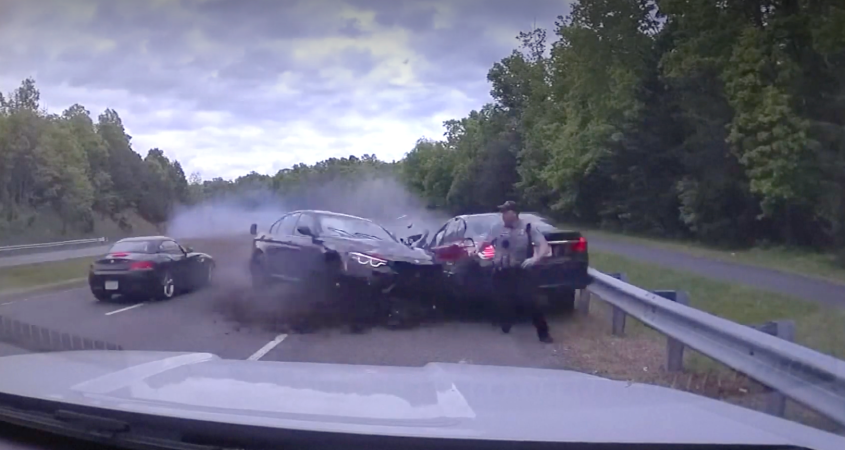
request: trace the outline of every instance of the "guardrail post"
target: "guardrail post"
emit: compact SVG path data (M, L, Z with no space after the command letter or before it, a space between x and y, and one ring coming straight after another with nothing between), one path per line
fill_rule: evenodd
M778 320L764 323L760 325L752 326L760 331L780 338L790 342L794 342L795 324L794 320ZM766 403L764 407L766 413L780 417L785 416L786 402L786 398L783 394L764 385L764 389L766 393Z
M614 305L611 305L611 322L612 334L618 336L622 336L624 333L626 321L626 313L620 308ZM622 281L628 284L628 279L625 273L615 273L609 275Z
M589 315L590 301L590 292L586 289L580 289L578 295L575 306L577 313L584 315Z
M683 357L685 347L683 343L667 336L667 353L666 370L669 372L679 372L683 371ZM684 291L657 290L652 293L685 306L689 306L689 295Z

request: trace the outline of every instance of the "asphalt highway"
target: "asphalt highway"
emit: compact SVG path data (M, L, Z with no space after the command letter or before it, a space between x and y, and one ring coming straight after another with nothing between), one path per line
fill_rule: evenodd
M0 305L0 313L7 321L11 319L80 338L97 340L121 346L126 350L190 351L215 353L222 358L418 366L432 361L562 368L562 363L556 359L555 344L546 345L538 342L529 323L518 327L505 336L489 323L448 323L427 325L407 330L390 330L378 327L362 333L351 333L344 327L331 327L304 334L297 334L266 323L245 321L230 314L212 288L178 297L166 302L122 303L98 303L84 287L39 295L7 302ZM0 357L27 351L29 346L25 338L19 345L0 344Z
M606 239L590 237L590 250L617 254L641 261L672 269L686 271L718 280L741 284L767 291L781 293L814 302L845 307L845 284L770 269L700 257L677 251ZM94 256L106 252L109 246L98 246L79 249L72 249L25 255L0 257L0 268L11 266ZM196 245L197 251L208 251L202 244Z
M251 296L245 270L249 247L249 236L239 236L225 240L203 241L189 240L184 243L214 256L219 265L213 286L200 291L181 295L169 301L134 303L96 301L86 287L0 299L0 319L14 322L14 326L0 322L0 356L34 350L45 333L66 334L61 339L51 338L48 350L70 349L66 341L72 337L96 341L130 350L163 350L212 352L224 358L421 366L432 361L558 368L566 368L565 341L546 345L538 342L530 324L521 325L505 336L488 321L471 323L439 322L407 330L392 330L376 327L362 334L348 332L343 326L330 320L313 319L313 305L309 322L317 329L302 333L287 326L304 299L291 293L258 299ZM591 239L592 249L616 252L643 260L770 289L825 303L843 303L841 285L759 268L714 261L660 249L649 249L629 244L607 243ZM63 259L76 256L88 256L104 252L102 247L1 258L0 263L27 257ZM6 330L20 338L21 333L33 335L14 345L1 334ZM22 330L30 326L38 327L38 333ZM552 331L566 327L552 322Z
M286 326L286 316L296 312L289 306L303 300L290 294L253 299L246 280L242 255L232 255L229 265L218 256L218 268L214 283L206 289L178 296L168 301L128 302L100 302L94 299L87 286L0 300L0 356L37 350L38 344L43 344L48 331L52 334L50 350L78 349L82 339L119 346L126 350L190 351L214 353L223 358L415 366L420 366L433 361L552 368L565 368L560 343L544 344L539 342L530 323L519 325L506 335L488 321L433 323L405 330L393 330L381 327L371 328L362 333L354 333L341 323L310 315L313 329L300 333ZM211 254L223 255L239 252L221 247ZM238 241L237 247L249 249Z

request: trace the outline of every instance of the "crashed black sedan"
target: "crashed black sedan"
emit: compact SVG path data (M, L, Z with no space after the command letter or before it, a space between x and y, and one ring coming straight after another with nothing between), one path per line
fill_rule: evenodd
M254 236L250 268L254 288L261 290L277 282L283 282L301 285L307 289L327 289L349 298L351 303L389 298L421 299L432 293L443 276L442 268L423 250L410 248L389 231L374 221L356 216L317 210L300 210L286 214L273 223L267 232L258 233L256 223L251 226L250 233ZM359 303L360 309L368 307L367 303Z
M164 236L147 236L122 239L116 242L105 255L99 258L91 265L88 278L91 292L97 300L105 301L116 295L141 299L153 298L161 300L169 299L180 293L203 287L211 283L215 262L211 256L205 253L196 252L190 247L183 247L174 239Z

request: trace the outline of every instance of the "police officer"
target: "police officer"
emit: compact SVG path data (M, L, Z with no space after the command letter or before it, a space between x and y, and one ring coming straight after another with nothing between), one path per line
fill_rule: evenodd
M517 203L508 201L498 207L502 215L502 222L493 227L489 236L490 244L496 249L493 261L493 285L495 292L501 328L504 333L509 333L520 309L528 310L536 330L539 340L546 343L553 342L545 317L535 300L536 286L532 281L530 267L551 254L551 249L543 235L520 218Z

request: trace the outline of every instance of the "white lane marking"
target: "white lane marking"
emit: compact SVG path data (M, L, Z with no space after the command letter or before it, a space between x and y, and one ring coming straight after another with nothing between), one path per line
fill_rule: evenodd
M143 306L145 303L139 303L134 305L120 309L106 313L104 314L107 316L126 311L139 307Z
M279 334L276 338L265 345L247 359L253 361L258 360L265 355L271 350L281 343L287 336L287 334Z

